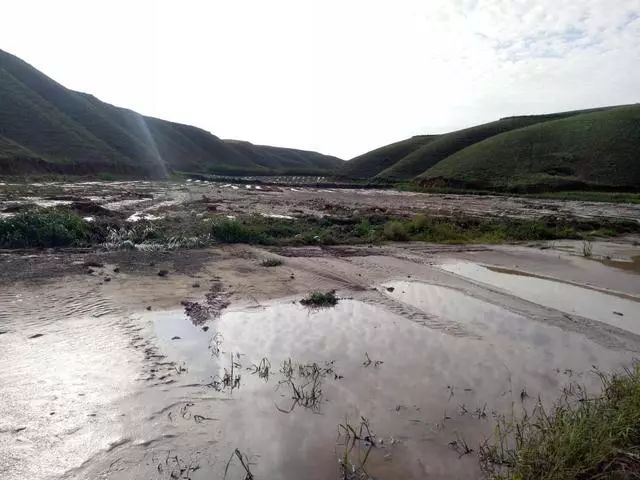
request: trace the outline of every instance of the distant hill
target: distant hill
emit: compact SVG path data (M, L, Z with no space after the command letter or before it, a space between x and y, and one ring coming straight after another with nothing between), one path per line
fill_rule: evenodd
M566 118L537 124L491 137L459 151L423 172L417 179L423 183L471 186L478 188L508 189L535 189L576 187L635 190L640 189L640 104L575 115Z
M428 144L439 137L436 135L420 135L385 146L379 148L366 153L352 159L345 163L339 173L346 177L356 179L365 179L374 177L384 170L390 167L406 156L423 146Z
M344 177L377 181L415 181L425 186L512 190L525 189L540 190L562 188L640 189L640 104L539 115L509 117L493 122L436 136L415 137L377 149L346 162L340 172Z
M241 175L280 174L332 174L344 163L338 158L317 153L277 147L256 146L247 142L225 141L199 128L144 116L132 111L107 104L90 95L67 89L15 56L0 50L0 175L14 175L46 173L78 175L108 174L162 178L174 171Z

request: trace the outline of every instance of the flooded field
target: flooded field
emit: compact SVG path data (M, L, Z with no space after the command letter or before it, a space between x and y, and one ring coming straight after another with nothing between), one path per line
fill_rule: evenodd
M482 215L490 214L515 218L531 218L547 215L587 218L612 218L638 220L640 216L640 204L614 204L598 202L546 200L513 196L429 194L388 190L311 187L299 185L295 182L287 186L255 183L226 183L194 180L185 182L161 182L139 181L57 183L11 184L0 186L0 217L12 215L26 205L32 204L45 207L83 202L88 216L94 214L97 206L135 221L141 218L155 219L163 215L177 215L189 213L195 201L206 203L209 210L233 216L253 213L273 215L295 216L303 214L324 215L346 213L358 214L379 213L398 215L414 215L420 213L438 215L453 215L457 214Z
M377 479L482 478L477 454L480 443L491 434L496 416L553 403L570 381L595 390L599 385L596 370L610 371L630 365L640 351L640 274L632 266L639 253L635 238L624 238L595 244L593 258L579 256L579 243L561 242L537 248L521 246L439 246L416 243L343 247L259 248L236 246L177 252L77 252L3 253L0 280L0 477L4 479L273 479L337 479L345 471ZM334 290L339 299L335 307L310 309L299 303L312 290ZM179 201L180 196L193 194L177 184L156 199L153 184L148 184L152 202ZM282 260L280 267L264 268L260 261L268 256ZM93 196L122 202L111 190ZM268 213L285 215L291 213L279 204ZM313 196L316 192L293 192Z

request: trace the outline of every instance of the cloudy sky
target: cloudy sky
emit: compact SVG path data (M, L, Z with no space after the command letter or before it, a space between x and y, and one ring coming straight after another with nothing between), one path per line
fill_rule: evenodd
M0 48L22 58L69 88L92 93L102 100L158 117L199 126L223 138L237 138L259 143L310 149L349 158L375 147L416 134L439 133L510 115L547 112L640 101L640 0L238 0L212 1L114 0L98 2L82 0L22 0L3 3Z

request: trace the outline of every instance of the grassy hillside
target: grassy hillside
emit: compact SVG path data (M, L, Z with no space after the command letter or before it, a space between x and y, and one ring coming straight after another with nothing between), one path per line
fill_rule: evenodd
M334 173L342 164L342 160L313 152L226 142L201 129L144 116L130 110L109 105L92 96L67 89L18 58L0 50L0 175L15 175L40 173L85 174L105 173L163 178L173 171L238 174L303 173Z
M504 118L497 121L441 135L427 144L411 152L384 170L377 174L377 178L391 180L408 180L422 173L442 160L469 146L499 134L542 122L571 116L582 113L584 111L575 111L544 115L521 116Z
M368 179L374 177L414 151L436 139L438 135L420 135L385 146L379 148L356 157L344 163L343 167L340 169L339 174L345 177L355 179Z
M575 115L563 119L548 121L494 136L459 151L427 170L416 179L428 185L448 185L477 188L519 190L539 190L574 187L640 190L640 105L631 105Z

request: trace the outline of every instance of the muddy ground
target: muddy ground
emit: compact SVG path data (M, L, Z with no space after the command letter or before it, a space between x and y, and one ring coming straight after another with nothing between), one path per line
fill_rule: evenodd
M512 196L429 194L391 190L318 188L299 186L274 186L254 184L206 183L198 181L186 182L161 182L131 181L124 182L45 183L0 185L0 215L7 216L26 203L44 206L67 205L75 201L89 201L133 220L185 213L194 208L193 203L205 201L210 211L233 216L255 213L270 215L294 216L303 214L324 215L379 213L408 216L418 214L446 215L463 214L483 216L492 215L520 218L533 218L545 215L570 216L585 218L601 217L640 220L640 205L633 204L575 201L547 200ZM88 211L86 216L93 216L94 212Z
M440 479L481 478L477 446L492 433L494 416L533 408L539 398L547 406L557 399L569 381L598 389L597 369L608 371L630 365L640 351L640 237L593 242L593 256L584 258L581 242L566 241L502 246L448 246L413 243L335 247L259 248L240 245L166 252L79 250L1 252L0 262L0 478L9 479L244 479L248 468L256 479L336 479L345 458L345 425L358 429L365 418L372 434L347 453L346 461L358 466L370 447L364 470L374 479ZM4 202L65 200L64 195L87 198L128 215L138 212L162 212L206 195L221 211L292 215L295 210L323 212L328 204L354 209L392 209L398 213L417 213L429 209L493 209L509 215L532 216L548 211L639 218L636 206L553 202L501 197L447 197L407 194L291 188L262 192L240 186L134 183L31 187L33 192L5 190ZM298 301L313 290L336 290L338 305L325 309L306 309ZM281 266L262 267L264 258L282 259Z

